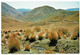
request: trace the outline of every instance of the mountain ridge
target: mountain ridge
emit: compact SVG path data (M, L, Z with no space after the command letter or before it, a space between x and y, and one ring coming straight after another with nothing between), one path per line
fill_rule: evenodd
M39 7L35 8L29 12L29 13L24 15L23 20L26 21L35 22L40 21L51 16L53 16L63 14L72 15L76 13L76 11L68 11L60 9L56 9L52 7L48 6L41 6L43 7Z

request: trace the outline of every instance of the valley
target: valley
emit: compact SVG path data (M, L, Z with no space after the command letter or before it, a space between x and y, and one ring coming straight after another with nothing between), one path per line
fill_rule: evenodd
M75 53L79 53L79 11L69 11L61 9L56 9L50 6L44 6L35 8L31 10L32 9L16 9L7 4L2 2L2 5L1 10L2 8L1 14L2 12L1 18L2 16L1 21L1 50L2 54L54 54L59 53L57 54L65 53L69 53L67 54L72 53L70 54Z

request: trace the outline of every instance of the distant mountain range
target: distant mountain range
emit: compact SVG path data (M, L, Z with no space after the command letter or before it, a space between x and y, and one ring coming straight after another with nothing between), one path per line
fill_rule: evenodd
M58 9L58 10L52 7L48 6L41 6L43 7L39 7L35 8L31 11L23 16L22 20L23 18L23 22L24 21L37 22L43 20L52 16L60 16L64 14L67 15L74 15L74 14L78 12L76 11L68 11L60 9Z
M16 9L7 4L2 2L1 5L2 12L1 10L2 16L2 23L6 25L3 26L5 26L10 23L13 21L13 23L7 26L10 26L14 23L20 23L20 21L27 22L37 22L33 24L46 24L44 23L48 22L52 21L50 22L55 21L66 21L64 20L71 21L77 21L78 23L79 19L79 11L68 11L61 9L56 9L52 7L48 6L37 7L32 10L30 9ZM4 20L8 20L6 21ZM5 23L7 22L7 24ZM6 17L7 17L8 18L6 18Z
M71 8L69 9L65 9L68 11L79 11L79 8Z
M23 14L26 14L32 10L33 9L27 9L19 8L21 9L16 9Z

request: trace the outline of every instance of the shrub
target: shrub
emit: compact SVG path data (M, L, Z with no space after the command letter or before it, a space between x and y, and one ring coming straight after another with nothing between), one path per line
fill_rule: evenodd
M48 37L50 41L49 46L55 46L57 43L58 37L56 33L54 32L50 32L49 35L49 37Z
M27 44L25 46L25 51L30 51L31 47Z
M44 32L40 32L38 36L38 40L42 40L44 37L43 36Z
M30 42L32 42L36 41L36 35L31 35L29 39Z
M8 46L10 51L8 52L11 53L12 53L16 51L20 50L20 44L16 37L15 38L15 34L12 34L9 40L8 41Z
M38 32L42 31L41 30L40 26L36 26L32 29L35 30Z

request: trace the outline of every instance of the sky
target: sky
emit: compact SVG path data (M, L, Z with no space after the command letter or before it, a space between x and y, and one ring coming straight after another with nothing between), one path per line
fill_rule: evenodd
M56 9L64 9L75 8L79 8L79 2L77 1L54 1L56 2L52 1L12 1L14 2L8 1L10 2L6 1L8 2L4 2L11 6L15 8L16 9L24 8L27 9L34 9L34 8L43 6L47 5L55 8Z

